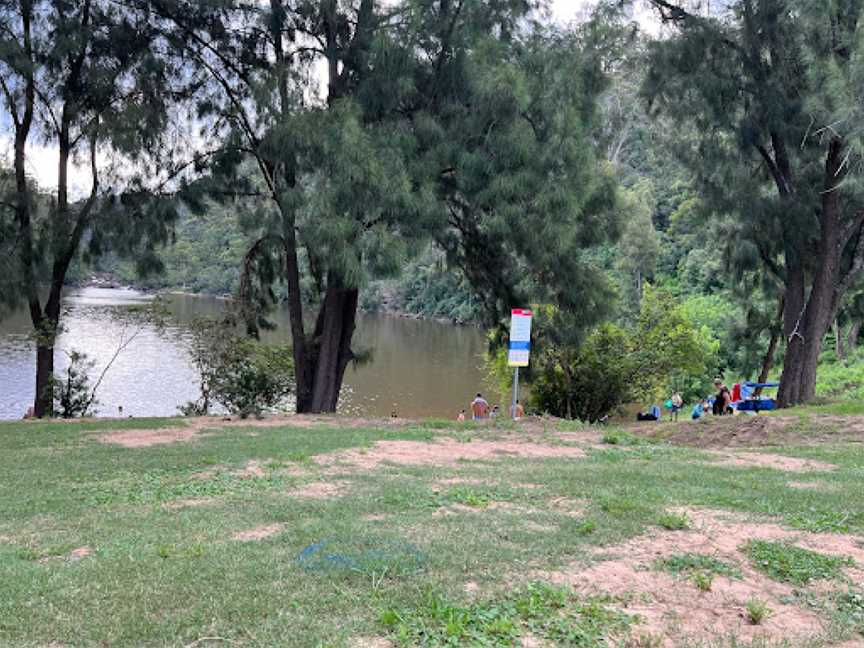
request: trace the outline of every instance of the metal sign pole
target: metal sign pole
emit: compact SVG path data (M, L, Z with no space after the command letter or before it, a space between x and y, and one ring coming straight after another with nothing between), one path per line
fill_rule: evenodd
M514 369L513 393L512 398L511 413L511 417L514 421L517 417L517 413L518 391L519 369L518 365Z

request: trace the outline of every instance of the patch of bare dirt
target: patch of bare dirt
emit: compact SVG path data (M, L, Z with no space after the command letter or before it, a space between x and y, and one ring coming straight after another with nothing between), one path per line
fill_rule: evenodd
M384 514L369 514L361 517L362 520L371 522L382 521L387 519L391 516Z
M467 581L464 585L463 589L467 594L471 595L475 595L480 591L480 587L478 583L474 581Z
M461 442L451 438L445 438L429 442L399 440L378 442L367 451L353 450L315 457L315 461L321 465L328 466L339 464L347 464L362 470L372 470L385 463L409 465L452 465L460 461L493 461L508 457L529 458L584 458L585 454L583 450L575 447L544 445L530 442L510 441L480 441Z
M97 436L98 440L104 443L119 445L125 448L141 448L181 442L189 442L195 439L198 433L197 429L193 427L184 427L180 428L144 429L125 430L108 432Z
M737 415L739 416L711 417L698 421L662 422L645 422L627 425L628 431L638 435L665 440L674 444L706 448L751 447L797 444L814 444L828 440L836 442L864 442L864 416L813 415L807 422L796 416L759 416Z
M547 505L550 510L572 517L580 517L584 515L587 503L583 500L564 497L557 497L548 500Z
M277 524L263 525L247 530L235 533L232 538L237 541L258 541L277 534L282 530L283 526L284 525L276 523Z
M776 454L749 452L721 453L722 460L711 465L746 467L762 467L771 468L782 471L795 472L820 471L829 471L837 469L836 465L816 460L797 458Z
M176 510L186 508L193 508L205 506L214 503L214 498L185 498L164 503L161 508L168 510Z
M456 485L470 485L487 486L494 483L487 480L472 478L455 477L451 478L447 478L438 480L433 484L438 487L444 487Z
M325 482L319 481L306 484L287 493L290 496L295 497L317 499L331 499L342 495L345 489L345 485L340 482Z
M826 490L827 486L825 483L821 482L789 481L791 482L787 482L787 486L791 488L797 489L808 490Z
M587 429L575 431L557 432L554 436L560 440L568 442L573 442L591 445L602 443L602 434L599 430L592 428L585 428Z
M864 552L851 536L796 533L775 524L754 523L724 512L684 508L678 510L691 518L692 529L685 531L656 531L604 550L609 559L587 567L576 564L566 571L544 574L540 576L555 583L572 585L577 591L587 594L604 593L624 597L626 612L639 615L642 621L633 634L646 631L660 638L666 647L688 640L697 642L731 634L748 641L759 639L778 640L799 640L819 634L822 620L812 611L782 602L793 591L789 585L772 581L751 567L739 549L749 539L786 540L803 547L829 554L851 556L857 561L864 559ZM661 558L688 552L710 555L738 565L743 576L740 580L716 576L709 592L702 592L690 581L654 569L654 563ZM754 598L766 601L773 613L757 627L746 620L746 602Z
M395 645L390 640L380 637L355 637L349 641L349 648L391 648Z
M247 478L252 477L264 477L268 474L259 461L254 459L247 462L243 468L233 473L238 476Z
M94 551L88 546L83 546L72 550L68 554L60 556L48 556L38 559L41 564L57 561L75 562L92 555Z

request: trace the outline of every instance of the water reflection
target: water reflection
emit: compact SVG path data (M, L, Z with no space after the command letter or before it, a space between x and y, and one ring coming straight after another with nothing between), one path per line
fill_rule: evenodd
M163 332L135 316L136 308L152 298L136 291L92 288L70 293L66 300L63 332L59 336L56 360L58 372L67 366L66 351L84 351L94 362L93 381L124 341L134 338L119 355L98 390L99 415L116 416L121 405L126 415L139 416L176 414L177 406L198 397L198 382L185 346L190 323L200 316L218 316L225 304L221 299L186 295L170 295L165 301L171 316ZM376 315L360 315L354 348L371 351L371 361L361 366L348 368L339 411L346 414L387 416L394 410L401 416L432 416L453 417L480 388L488 392L480 362L485 343L481 330L435 322ZM0 322L0 418L19 418L32 402L35 360L28 315L21 310ZM289 342L287 312L276 313L277 329L264 335L268 341Z

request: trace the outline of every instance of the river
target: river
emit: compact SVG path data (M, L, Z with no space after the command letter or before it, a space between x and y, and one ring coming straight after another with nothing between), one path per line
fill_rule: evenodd
M68 351L84 352L95 364L89 372L93 383L124 341L132 340L118 355L97 391L98 416L118 416L120 406L124 416L162 416L178 414L178 406L198 397L198 380L186 348L190 327L198 316L218 316L227 302L214 297L169 294L164 299L169 315L161 328L135 314L153 297L133 290L88 288L68 292L64 301L63 329L57 344L55 362L58 373L66 367ZM354 341L355 350L371 350L371 361L356 367L348 365L338 413L362 416L388 416L394 411L403 417L455 417L477 391L490 391L481 365L485 342L482 330L432 321L373 314L360 314ZM28 313L21 309L0 320L0 419L20 418L34 399L35 352ZM278 327L264 338L274 342L290 342L287 312L279 311L272 318Z

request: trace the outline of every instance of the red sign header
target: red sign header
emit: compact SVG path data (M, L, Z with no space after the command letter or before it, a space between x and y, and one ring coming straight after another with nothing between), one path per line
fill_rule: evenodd
M515 315L516 316L524 316L531 317L533 312L529 309L511 309L511 316Z

